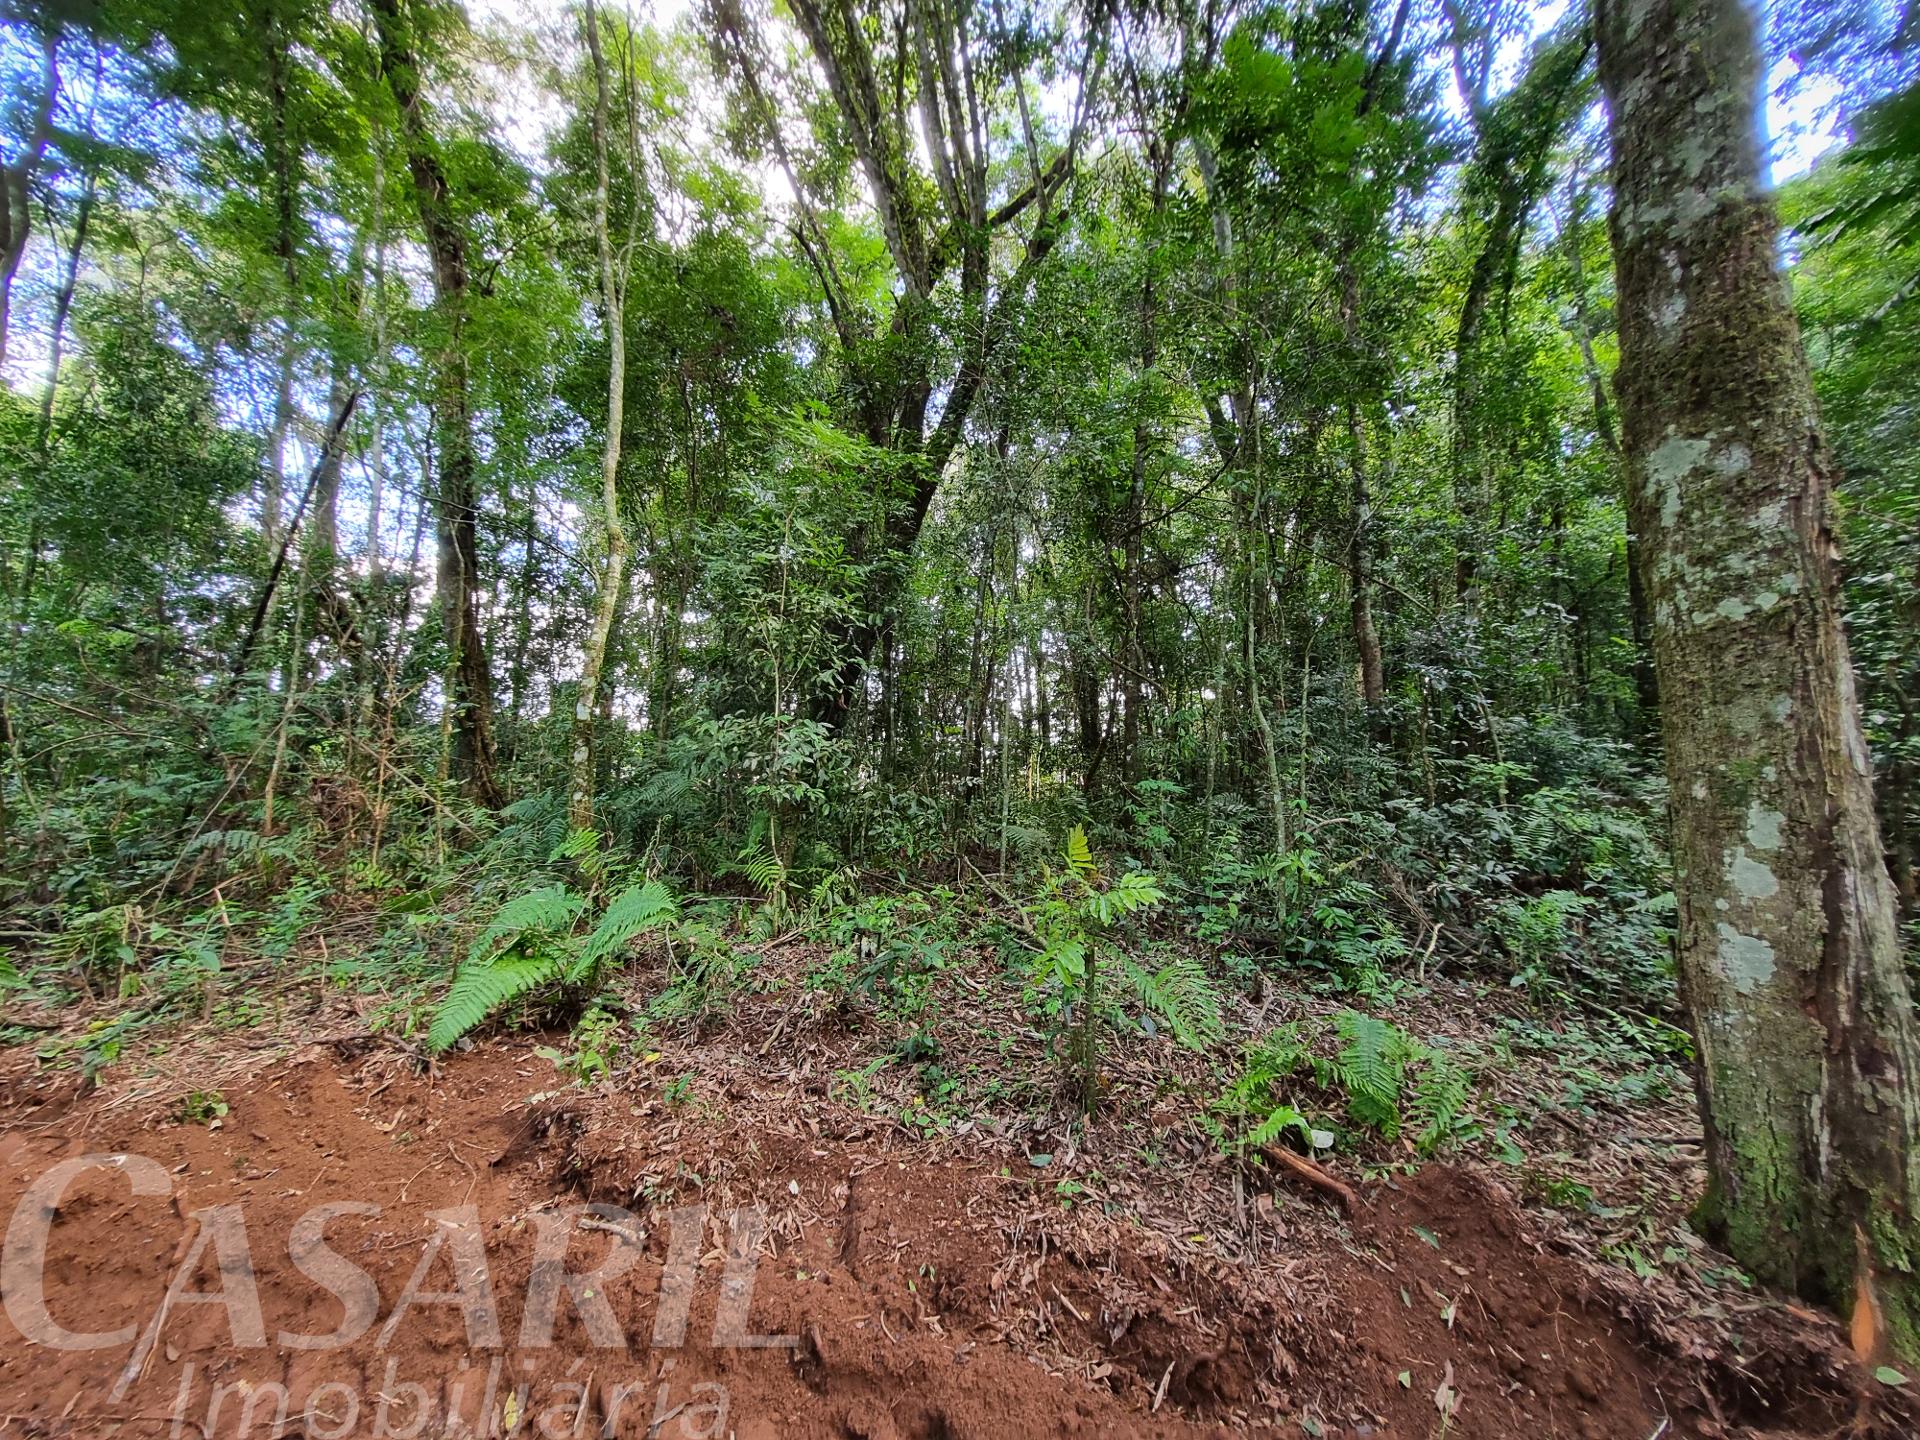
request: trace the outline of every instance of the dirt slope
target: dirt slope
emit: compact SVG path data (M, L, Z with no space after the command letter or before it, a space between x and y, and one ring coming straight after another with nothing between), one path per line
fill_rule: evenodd
M551 1066L518 1040L463 1054L430 1079L400 1054L315 1045L225 1094L217 1124L183 1122L98 1098L71 1104L17 1087L0 1119L0 1207L13 1216L28 1185L63 1158L131 1150L165 1167L173 1195L139 1198L111 1167L81 1174L53 1215L45 1287L52 1318L70 1330L150 1329L177 1267L203 1242L190 1289L226 1293L206 1207L239 1206L267 1343L236 1347L228 1308L178 1292L143 1360L132 1344L66 1353L27 1343L11 1320L0 1323L0 1434L453 1435L470 1433L896 1437L1279 1434L1506 1437L1902 1433L1821 1337L1778 1310L1756 1310L1746 1323L1771 1361L1733 1370L1661 1332L1620 1283L1548 1250L1504 1194L1469 1172L1438 1166L1366 1192L1364 1208L1345 1224L1317 1197L1248 1191L1236 1235L1167 1238L1037 1166L941 1150L800 1099L779 1128L739 1133L721 1106L673 1103L656 1088L630 1085L591 1095L557 1089ZM541 1225L588 1200L615 1206L574 1232L566 1267L587 1272L629 1246L639 1258L597 1293L618 1334L590 1333L582 1300L559 1295L551 1346L521 1332ZM361 1201L379 1212L336 1216L324 1239L378 1285L377 1321L340 1349L301 1349L281 1336L330 1333L349 1308L288 1258L296 1220L322 1201ZM451 1303L422 1303L389 1320L436 1233L444 1240L414 1289L458 1290L455 1264L484 1269L499 1337ZM791 1345L713 1344L731 1251L751 1243L730 1273L753 1276L746 1336L794 1336ZM695 1262L684 1343L655 1345L673 1254ZM739 1206L764 1206L764 1229L728 1223Z

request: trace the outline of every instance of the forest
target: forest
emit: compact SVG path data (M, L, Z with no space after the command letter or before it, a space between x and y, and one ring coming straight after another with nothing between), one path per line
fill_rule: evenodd
M331 0L2 0L0 44L0 1208L8 1209L0 1426L33 1435L819 1435L1912 1436L1920 1418L1920 80L1920 8L1888 0L335 0Z

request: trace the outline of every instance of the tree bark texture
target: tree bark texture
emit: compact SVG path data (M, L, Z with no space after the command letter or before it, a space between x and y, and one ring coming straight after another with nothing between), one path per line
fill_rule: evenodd
M1764 184L1758 118L1760 63L1750 15L1739 0L1601 0L1598 17L1601 75L1611 109L1614 197L1611 220L1620 302L1620 395L1630 508L1652 612L1673 812L1681 982L1695 1030L1711 1182L1703 1215L1733 1254L1760 1278L1856 1312L1856 1338L1920 1353L1920 1058L1838 597L1830 470L1798 328L1778 266L1776 212Z

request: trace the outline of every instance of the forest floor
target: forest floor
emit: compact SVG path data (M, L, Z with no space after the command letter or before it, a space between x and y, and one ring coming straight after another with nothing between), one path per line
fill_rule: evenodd
M1050 1087L1055 1068L1005 989L958 965L940 977L937 1070L892 1064L884 1026L806 1002L792 983L822 956L791 941L762 949L756 985L707 1022L625 1055L588 1086L555 1067L563 1037L498 1034L429 1066L413 1043L376 1032L382 1002L306 977L251 989L243 1029L212 1008L200 1023L143 1035L90 1087L20 1045L0 1051L0 1210L13 1217L28 1186L64 1158L131 1151L164 1168L172 1194L141 1197L110 1167L81 1173L57 1207L45 1269L49 1310L69 1330L138 1329L141 1341L65 1352L27 1343L12 1319L0 1321L0 1436L610 1434L624 1436L891 1437L1282 1435L1637 1440L1674 1436L1913 1436L1912 1390L1878 1383L1851 1360L1835 1320L1754 1293L1682 1224L1698 1175L1698 1123L1684 1087L1652 1086L1569 1031L1515 1051L1516 1004L1503 991L1437 979L1395 1008L1400 1023L1504 1048L1494 1085L1526 1106L1527 1165L1503 1164L1474 1144L1421 1164L1404 1142L1328 1164L1356 1200L1225 1157L1201 1128L1196 1060L1157 1036L1110 1057L1098 1118L1082 1127ZM332 1219L326 1242L378 1284L378 1320L339 1348L297 1349L279 1333L327 1334L344 1318L294 1222L326 1200L380 1207ZM566 1264L584 1272L625 1249L632 1268L559 1296L551 1345L521 1331L542 1226L586 1201L614 1205L576 1230ZM235 1261L208 1242L215 1206L235 1207L249 1247L266 1344L236 1344L227 1307L194 1303L194 1291L235 1295ZM474 1285L479 1271L498 1310L497 1339L452 1303L395 1308L411 1276L422 1293ZM1245 1022L1251 1033L1319 1003L1270 993ZM100 1016L19 1012L14 1021L79 1035ZM640 961L623 982L638 996L659 989L663 974ZM750 1276L748 1324L715 1327ZM605 1304L618 1333L591 1334L581 1317ZM676 1337L671 1312L691 1274L690 1320Z

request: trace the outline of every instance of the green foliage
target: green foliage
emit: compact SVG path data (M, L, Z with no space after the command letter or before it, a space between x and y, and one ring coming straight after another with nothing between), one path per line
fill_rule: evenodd
M1153 1014L1165 1021L1172 1035L1183 1045L1196 1050L1209 1050L1224 1040L1226 1033L1222 999L1204 964L1193 956L1177 956L1157 970L1150 970L1123 952L1118 955L1119 964L1133 994Z
M225 1118L230 1108L224 1096L218 1091L207 1091L195 1090L184 1096L175 1107L174 1116L181 1123L207 1125Z
M467 965L483 966L504 949L526 940L534 944L549 943L553 936L563 932L586 907L585 899L558 884L543 887L515 896L500 906L487 926L474 939L468 950Z
M1220 998L1202 964L1188 957L1177 958L1155 971L1139 963L1111 942L1114 930L1126 920L1157 905L1166 897L1154 878L1140 871L1124 871L1109 880L1101 874L1083 826L1070 828L1062 850L1064 870L1045 874L1040 900L1028 910L1028 920L1040 943L1032 958L1029 986L1044 1014L1062 1030L1079 1012L1072 1049L1083 1106L1091 1111L1097 1088L1097 1025L1112 1003L1098 985L1100 946L1113 948L1119 974L1132 998L1166 1021L1180 1043L1199 1049L1217 1041L1224 1032Z
M594 929L578 947L566 977L570 982L579 983L594 972L608 957L639 935L677 916L677 906L671 891L658 880L625 889L607 905Z
M1318 1129L1301 1106L1305 1082L1325 1097L1343 1100L1345 1119L1359 1129L1393 1141L1408 1124L1415 1129L1414 1144L1421 1154L1431 1154L1467 1134L1473 1091L1471 1075L1448 1050L1421 1042L1385 1019L1350 1010L1339 1013L1323 1028L1301 1021L1277 1028L1244 1052L1237 1074L1213 1104L1222 1143L1231 1149L1265 1146L1284 1133L1295 1132L1315 1148L1331 1148L1336 1139L1333 1129Z
M435 1012L426 1038L432 1051L443 1052L484 1021L539 988L549 986L591 993L607 960L634 937L664 925L678 913L670 892L658 882L651 881L622 890L604 909L591 933L577 938L568 927L588 908L586 900L558 885L542 887L508 899L474 941L447 994Z

